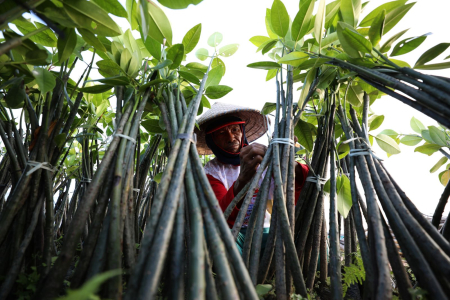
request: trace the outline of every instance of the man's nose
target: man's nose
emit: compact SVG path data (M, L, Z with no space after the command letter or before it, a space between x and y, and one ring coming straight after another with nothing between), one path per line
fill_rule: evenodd
M226 131L226 138L228 142L232 142L234 140L234 136L231 131Z

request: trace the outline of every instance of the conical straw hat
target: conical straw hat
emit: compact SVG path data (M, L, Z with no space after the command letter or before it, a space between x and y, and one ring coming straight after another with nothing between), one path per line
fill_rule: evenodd
M197 120L200 130L195 127L195 132L197 135L197 148L200 155L208 155L213 153L207 146L205 138L205 130L211 121L219 117L230 115L238 117L245 121L245 129L247 140L249 143L261 137L267 130L267 123L269 119L261 114L259 110L226 103L217 102L212 105L212 107Z

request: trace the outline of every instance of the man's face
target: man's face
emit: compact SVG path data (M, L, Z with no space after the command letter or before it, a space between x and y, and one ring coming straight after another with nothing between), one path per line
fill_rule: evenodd
M212 135L213 140L216 145L225 150L232 153L236 153L240 151L242 135L242 131L241 130L240 125L236 124L234 125L230 125L213 132Z

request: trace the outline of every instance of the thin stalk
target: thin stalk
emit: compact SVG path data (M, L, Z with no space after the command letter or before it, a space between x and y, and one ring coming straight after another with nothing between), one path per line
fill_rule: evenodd
M449 181L446 186L440 198L432 219L432 223L434 227L439 228L439 225L441 221L442 215L450 195L450 181Z

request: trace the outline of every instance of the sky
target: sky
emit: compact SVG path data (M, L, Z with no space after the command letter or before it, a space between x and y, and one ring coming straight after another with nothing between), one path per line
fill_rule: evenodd
M273 0L229 0L225 1L205 0L196 6L191 5L186 10L173 10L162 7L171 22L173 33L173 43L180 43L185 33L198 23L202 23L202 34L196 49L188 55L187 60L200 62L194 55L195 50L200 47L211 49L207 44L208 37L215 32L223 33L223 41L219 46L235 43L241 44L239 49L232 57L222 58L226 65L226 73L220 84L231 86L234 90L219 101L261 109L265 102L275 102L275 81L265 82L266 71L246 68L249 63L271 59L256 52L256 48L248 39L259 34L267 36L264 20L266 8L270 8ZM377 155L384 159L384 164L394 178L421 212L432 215L444 187L438 180L438 172L432 174L428 171L443 156L438 153L429 156L419 153L414 153L414 147L400 145L402 153L389 157L375 144L373 148ZM421 54L438 43L450 41L448 30L450 26L450 19L448 15L450 4L448 0L419 0L395 28L382 39L381 44L393 35L405 29L410 28L402 38L417 36L430 32L432 33L419 48L408 54L396 57L413 65ZM413 116L420 120L425 126L436 125L434 120L388 96L384 96L373 104L372 111L378 115L384 115L385 119L381 127L372 133L376 134L385 129L392 129L403 134L414 133L409 124ZM298 1L283 0L292 20L298 11ZM363 17L375 8L388 1L369 1L361 17ZM433 74L450 77L450 70L434 71ZM440 63L443 58L449 55L450 49L435 61ZM448 215L449 207L448 204L444 215Z
M275 102L275 80L265 82L266 71L246 67L249 63L271 59L256 52L256 48L249 40L252 36L261 35L267 36L264 20L266 8L270 8L274 0L204 0L196 6L192 5L183 10L173 10L162 7L171 23L173 34L173 43L181 43L186 32L198 23L202 23L202 32L200 40L195 50L188 54L186 62L199 62L194 53L199 48L213 49L207 45L207 38L215 32L223 33L223 40L219 46L236 43L240 45L239 49L232 57L222 58L226 65L226 73L220 84L231 86L234 90L218 101L261 109L265 102ZM439 152L429 156L419 153L414 153L414 148L400 144L402 153L388 158L375 142L373 148L377 155L384 159L384 163L391 174L422 213L432 215L444 187L438 180L438 175L442 168L432 175L429 171L442 156ZM410 28L400 39L432 33L419 48L408 54L396 57L413 65L422 53L441 42L450 42L448 30L450 23L448 12L450 8L450 0L418 0L415 5L393 30L383 37L381 44L393 35L405 29ZM409 124L413 116L421 121L425 126L436 125L434 120L388 96L384 96L372 105L372 111L378 115L384 115L385 119L381 127L371 133L376 134L385 129L392 129L402 134L414 133ZM298 1L283 0L292 20L298 11ZM373 0L366 6L361 19L376 7L388 1L384 0ZM112 16L123 31L129 28L128 22L124 19ZM427 71L427 73L450 77L450 70ZM442 59L450 54L450 48L433 62L442 62ZM90 52L83 52L84 60L89 61ZM90 78L100 78L99 74L93 70ZM444 216L450 211L450 205L447 205ZM81 74L74 73L74 78L78 78ZM302 84L298 82L294 90ZM134 31L135 37L139 37L138 33ZM124 6L126 0L120 0ZM294 97L298 98L299 92Z

